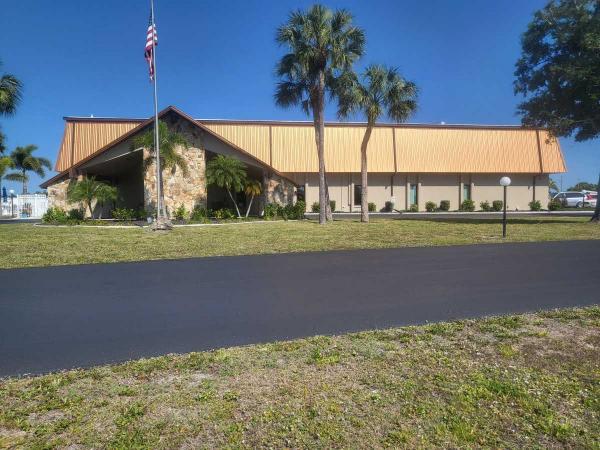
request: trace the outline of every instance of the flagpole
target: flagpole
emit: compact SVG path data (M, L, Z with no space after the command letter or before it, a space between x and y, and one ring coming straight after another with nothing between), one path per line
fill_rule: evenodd
M157 203L157 213L156 217L157 225L160 226L160 220L162 217L161 210L162 212L161 203L161 185L160 180L161 176L160 165L159 130L157 95L157 75L156 62L155 21L153 0L150 0L152 28L152 50L153 78L154 113L154 125L155 132L154 141L156 169L156 181Z

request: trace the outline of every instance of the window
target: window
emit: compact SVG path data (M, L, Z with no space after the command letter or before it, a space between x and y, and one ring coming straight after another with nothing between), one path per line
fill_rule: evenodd
M297 201L305 201L305 186L303 185L299 186L298 186L296 190L296 197Z
M417 184L411 184L410 187L410 195L409 197L410 205L408 206L419 203L418 202L418 193Z
M361 205L362 191L362 186L355 183L354 188L354 197L353 202L354 206L359 206Z
M463 183L463 196L462 200L471 200L471 187L470 183Z

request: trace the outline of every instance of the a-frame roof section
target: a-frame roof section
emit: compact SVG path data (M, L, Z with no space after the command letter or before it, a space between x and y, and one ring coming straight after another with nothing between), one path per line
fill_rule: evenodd
M106 151L136 134L149 125L154 121L154 116L143 121L136 126L87 156L81 159L55 176L44 182L40 186L45 188L64 177L74 170ZM177 108L173 106L169 106L158 113L159 119L169 113L173 112L196 127L207 133L243 154L263 167L283 178L288 179L270 165L259 159L234 143L226 139L220 135Z

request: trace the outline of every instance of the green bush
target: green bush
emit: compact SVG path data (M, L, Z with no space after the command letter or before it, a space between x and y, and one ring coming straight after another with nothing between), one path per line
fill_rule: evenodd
M394 208L394 203L390 201L386 201L384 207L385 212L393 212Z
M320 211L320 206L319 202L314 202L311 206L311 211L314 213L319 213Z
M371 212L376 212L376 204L373 202L369 202L368 205L368 211Z
M529 206L531 211L540 211L541 209L541 202L538 200L530 202L529 201Z
M480 202L480 206L481 210L485 212L489 212L492 211L492 207L488 201L487 200L485 201Z
M84 221L84 210L81 208L74 208L70 210L69 210L67 214L68 214L68 219L69 219L74 222Z
M274 203L269 203L265 205L264 209L263 218L266 220L270 220L276 218L278 214L279 206L278 204Z
M190 215L190 220L196 222L207 222L208 220L208 213L206 209L206 208L201 205L195 205Z
M466 211L471 212L475 210L475 205L473 200L469 199L465 199L461 204L461 211Z
M492 209L497 212L500 211L502 211L503 207L503 201L501 200L494 200L492 203Z
M331 212L335 212L336 210L336 201L334 200L330 200L330 206Z
M553 211L560 210L562 207L562 205L560 201L553 199L548 204L548 209L549 211Z
M70 221L68 214L62 208L56 207L50 207L44 214L42 218L42 222L48 224L68 224Z
M189 214L186 208L185 209L185 205L181 204L174 212L174 218L181 221L185 220L188 218Z
M437 209L437 205L436 203L432 201L428 201L425 205L425 208L427 212L433 212Z
M112 215L113 219L125 221L131 221L135 219L139 216L139 212L134 210L135 209L121 208L116 208L112 210Z
M409 210L411 212L418 212L418 205L416 204L411 204Z
M297 201L295 205L294 206L294 219L299 220L303 219L306 209L306 203L303 201Z
M442 211L449 211L450 209L450 201L448 200L441 200L440 202L439 209Z
M225 220L232 219L236 218L236 216L230 209L222 208L223 209L215 210L214 213L214 217L219 220Z

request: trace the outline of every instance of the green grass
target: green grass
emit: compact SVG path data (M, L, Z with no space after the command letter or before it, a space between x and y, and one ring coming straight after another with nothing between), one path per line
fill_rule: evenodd
M306 339L139 360L121 364L27 378L0 380L0 447L50 448L59 447L88 448L319 448L428 447L451 448L477 447L500 448L597 448L600 437L600 306L584 308L363 332L337 336L319 336Z
M376 219L367 225L353 220L340 220L322 227L313 221L287 222L281 221L262 223L201 227L178 228L168 233L158 233L139 228L115 229L72 227L44 227L27 224L0 225L0 268L10 268L40 266L193 257L352 249L427 246L503 242L500 223L495 220L404 220ZM577 239L600 239L600 227L584 218L532 218L511 220L508 227L508 242Z

